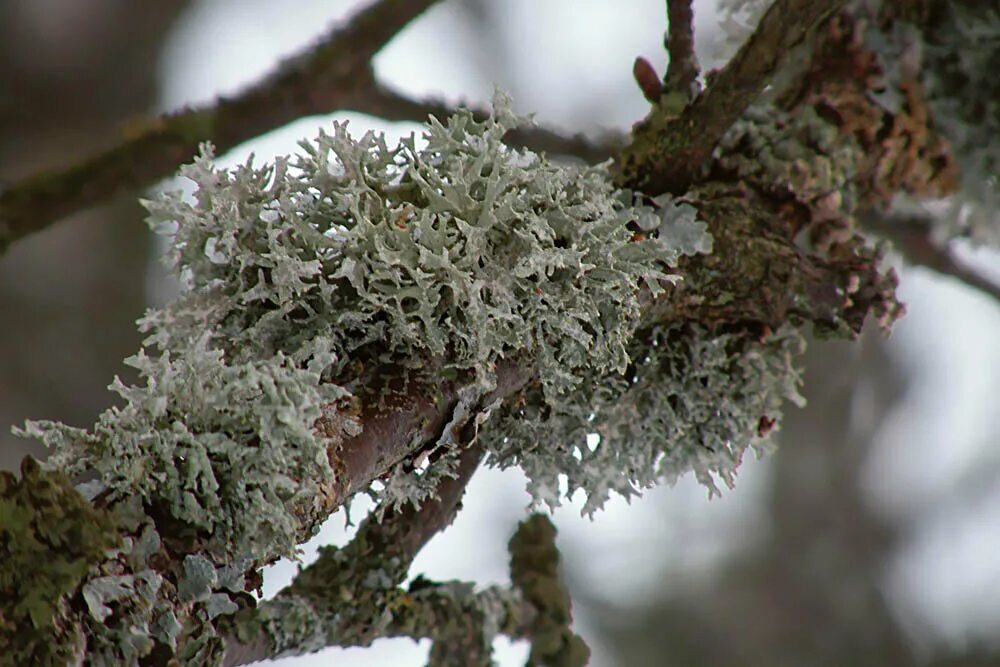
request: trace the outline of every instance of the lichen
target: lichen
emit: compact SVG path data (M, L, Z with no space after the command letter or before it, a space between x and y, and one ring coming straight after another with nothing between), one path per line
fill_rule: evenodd
M743 333L712 332L694 324L659 327L640 332L630 348L631 362L625 374L596 377L573 398L553 406L528 393L523 402L506 409L497 427L487 432L487 443L500 466L518 465L526 472L534 501L556 507L563 497L581 490L585 493L584 513L591 514L600 508L613 491L627 499L658 482L672 482L689 471L713 493L719 493L718 480L731 487L737 469L748 447L764 451L772 428L780 419L784 399L800 403L798 370L794 362L802 347L802 338L793 328L783 330L762 341ZM565 494L561 492L560 476L566 480Z
M707 251L712 240L687 206L664 198L651 208L613 186L607 167L558 166L531 152L511 150L501 142L506 132L525 121L511 114L507 98L497 95L493 116L481 123L462 110L442 124L432 118L421 143L411 136L393 149L372 132L354 140L343 123L302 146L301 155L259 168L251 161L230 171L213 166L211 146L180 173L196 183L193 198L172 192L147 203L150 224L170 239L166 262L183 285L177 301L140 319L146 347L126 361L140 372L137 385L112 384L124 404L105 411L89 431L51 422L29 422L19 434L37 438L55 450L45 466L79 479L81 493L117 513L124 545L93 570L81 590L93 664L135 664L160 644L191 665L216 661L223 646L214 620L231 615L258 567L291 554L335 508L338 447L360 430L358 401L382 401L363 386L371 368L392 368L427 379L460 378L458 404L421 471L397 466L384 475L383 507L422 501L442 476L452 475L459 432L469 424L487 431L490 408L480 401L493 388L495 363L513 357L537 367L539 400L555 408L603 376L619 377L630 363L629 341L639 321L642 290L655 294L679 277L667 271L683 255Z

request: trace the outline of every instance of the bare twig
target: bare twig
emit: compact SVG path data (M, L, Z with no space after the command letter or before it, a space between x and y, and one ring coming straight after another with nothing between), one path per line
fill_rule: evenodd
M372 57L417 16L440 0L380 0L360 12L312 48L280 65L274 73L233 98L224 98L207 107L188 109L150 120L143 128L131 129L120 144L64 169L39 173L0 191L0 252L17 239L40 230L70 214L96 204L121 192L138 190L172 174L180 164L191 159L202 142L211 141L221 153L238 144L306 115L357 108L359 96L374 83L370 63Z
M692 0L667 0L668 32L665 45L669 53L669 67L663 80L667 90L678 91L690 97L699 72L699 68L694 47Z
M962 263L948 249L932 239L933 221L928 218L915 216L885 215L870 212L860 216L863 227L890 240L908 262L915 265L926 267L940 274L952 277L1000 302L1000 285L988 279Z
M550 129L535 126L519 128L509 131L504 140L512 146L527 148L539 152L577 157L592 165L611 158L624 143L622 139L613 136L597 141L590 139L579 133L569 136ZM442 120L454 113L455 107L437 99L414 100L381 85L376 85L365 92L360 101L364 107L355 109L387 120L424 122L430 115ZM473 108L474 115L479 121L490 115L485 110Z

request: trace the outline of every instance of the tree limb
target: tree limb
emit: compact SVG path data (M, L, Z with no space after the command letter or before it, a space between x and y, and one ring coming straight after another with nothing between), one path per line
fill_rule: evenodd
M873 232L889 239L909 263L926 267L940 274L952 277L1000 302L1000 286L965 265L946 248L935 242L932 237L933 223L929 218L915 216L883 215L869 212L861 216L862 225Z
M839 133L848 149L834 154L822 145L798 146L811 149L799 159L762 162L758 152L740 154L740 146L727 146L714 179L699 183L685 193L684 203L693 205L714 239L713 253L688 257L672 268L685 279L656 300L645 298L641 326L695 322L709 331L741 332L766 337L767 331L787 322L798 327L810 322L844 333L857 332L869 311L889 321L894 314L893 276L881 274L878 255L848 222L854 206L831 195L854 188L862 199L880 183L871 174L889 163L904 172L921 165L900 161L891 145L873 144L868 151L886 159L845 166L833 158L865 152L861 143L852 143L853 127L837 109L842 100L856 113L856 105L870 104L863 91L826 91L819 102L801 94L802 106L822 103L827 114L813 117ZM287 651L305 651L347 641L368 641L392 631L391 623L372 630L371 622L413 599L398 587L413 556L454 514L464 481L453 495L442 487L438 507L424 505L385 527L370 518L348 548L332 551L300 576L287 592L256 610L243 613L231 635L230 664ZM365 389L356 393L361 434L329 449L336 484L320 509L331 511L430 442L437 442L459 403L461 381L407 385L380 403L379 377L350 378ZM535 380L537 367L532 359L504 359L496 368L496 389L482 400L483 405L512 396ZM657 171L661 154L648 152L641 145L678 131L671 123L640 129L630 150L638 173ZM796 143L798 126L765 118L746 130L761 142ZM196 546L177 538L167 542L167 582L179 581L182 557L198 555ZM893 114L872 105L863 115L873 134L894 120ZM370 575L377 585L356 594L358 580ZM365 559L371 554L394 559L390 566ZM719 92L720 116L730 113L723 93ZM551 625L569 642L565 621ZM387 383L400 376L390 370L383 374ZM807 83L818 88L834 76ZM524 579L514 575L515 584L525 590ZM847 66L838 74L849 76L854 70ZM774 109L789 116L795 110ZM850 42L852 32L839 33ZM864 82L847 81L864 89ZM789 0L777 4L796 6Z
M19 238L42 230L66 216L121 193L139 190L173 174L179 165L193 158L202 142L212 142L220 153L304 116L350 111L379 116L387 120L425 122L429 114L444 120L456 110L440 100L413 100L376 82L369 63L372 57L422 11L441 0L383 0L362 11L311 49L281 64L277 70L240 94L203 107L178 111L131 125L118 145L63 169L41 172L0 190L0 253ZM514 130L508 136L509 143L537 151L578 157L591 164L609 159L622 142L613 138L595 143L580 134L568 136L544 128L533 127ZM478 109L476 116L483 119L489 113Z
M373 514L366 518L352 541L342 549L324 548L316 562L301 571L292 583L272 600L264 602L256 609L244 610L235 620L234 632L228 636L224 665L233 667L291 652L300 653L335 645L366 645L387 629L378 623L393 599L398 604L402 595L396 588L406 578L411 562L430 539L453 521L465 489L484 455L483 449L474 443L460 454L456 477L443 480L437 488L436 497L422 503L419 508L409 505L400 510L390 511L379 521ZM303 615L309 615L310 627L304 628ZM313 641L302 641L305 631L313 636ZM364 583L371 580L379 581L377 587ZM292 606L299 610L295 615L287 613ZM403 634L403 628L395 627L395 634ZM471 429L466 429L465 437L472 437Z
M577 157L592 165L612 158L623 143L623 139L614 135L596 141L578 133L569 136L550 129L534 126L517 128L506 135L505 141L512 146L545 153ZM415 100L392 90L379 83L363 93L364 108L357 110L391 121L425 121L429 115L442 120L454 114L455 107L437 99ZM489 117L489 112L482 109L473 109L473 115L478 121Z
M360 97L373 83L370 59L410 22L440 0L380 0L357 13L347 24L333 29L327 37L307 51L282 63L271 75L234 97L221 99L211 106L184 110L150 120L146 125L126 131L121 144L59 171L38 173L0 191L0 253L17 239L40 230L74 212L92 206L119 193L137 190L173 174L178 166L194 157L201 142L211 142L222 152L303 116L346 109L364 110Z

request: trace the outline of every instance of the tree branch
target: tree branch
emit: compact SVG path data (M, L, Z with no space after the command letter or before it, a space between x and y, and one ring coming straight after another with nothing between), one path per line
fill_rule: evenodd
M271 75L234 97L220 99L212 106L180 111L150 120L145 126L127 131L121 144L64 169L39 173L0 191L0 253L16 240L44 228L75 211L85 209L122 192L135 191L173 174L179 165L193 158L202 142L211 141L221 152L306 115L345 109L364 111L363 92L374 84L370 59L410 22L440 0L380 0L356 14L347 24L333 29L327 37L307 51L282 63Z
M235 97L219 99L214 105L184 110L132 124L120 144L66 168L36 174L0 190L0 253L19 238L42 230L66 216L122 193L139 190L173 174L179 166L194 157L201 142L212 142L220 153L304 116L348 110L381 117L387 120L425 122L430 114L443 120L454 113L455 108L438 100L413 100L376 82L369 63L372 57L422 11L441 0L381 0L363 11L314 47L280 65L277 70ZM541 152L573 156L592 164L609 159L624 142L614 135L596 143L580 134L568 136L540 127L525 127L508 133L509 144ZM485 110L474 111L479 120L489 115Z
M484 455L482 448L474 444L460 454L456 477L443 480L436 489L436 497L423 502L418 509L411 504L400 510L390 511L379 521L373 514L366 518L353 540L343 549L324 548L318 560L300 572L292 584L256 609L245 610L236 616L232 633L228 636L224 665L232 667L276 656L311 652L327 646L366 645L389 629L385 610L402 602L403 593L396 588L406 578L411 562L429 540L453 521L465 489ZM391 632L413 636L397 623ZM472 429L466 429L465 438L473 437Z
M669 53L669 65L663 82L668 90L681 92L686 96L692 96L692 87L697 79L699 68L694 45L692 0L667 0L668 30L665 46Z
M410 382L405 392L395 392L388 401L381 393L385 382L397 377L393 369L388 369L378 378L366 385L365 394L371 398L362 402L360 421L363 427L360 434L344 442L339 449L335 465L341 472L337 480L333 507L339 507L355 494L366 490L374 480L407 457L412 455L427 443L436 442L458 403L458 393L461 385L455 382L444 382L435 386L428 386L418 382ZM483 406L509 397L529 383L536 375L536 364L504 359L496 365L496 388L480 401Z
M965 265L946 248L935 242L932 237L933 223L929 218L916 216L882 215L872 212L867 212L859 217L863 226L875 233L889 239L909 263L926 267L940 274L952 277L1000 302L1000 286Z
M713 253L686 257L672 268L685 279L658 299L644 298L641 326L695 322L709 330L762 336L786 322L800 327L809 322L843 333L857 332L869 311L888 321L895 314L894 277L880 273L878 255L850 225L854 199L841 200L840 191L856 192L862 201L882 184L872 173L901 172L891 183L906 184L906 173L936 173L931 167L914 161L933 159L933 153L899 156L899 149L884 143L868 145L854 139L854 119L863 117L865 130L878 137L905 112L889 113L867 99L864 81L858 82L851 66L819 79L807 79L803 89L820 88L832 80L842 88L824 88L820 101L800 94L801 106L822 104L825 113L808 115L823 126L805 125L803 132L832 129L842 143L800 142L793 108L773 109L781 118L748 119L746 133L761 144L793 144L804 151L794 160L760 160L760 150L727 144L711 180L698 183L686 192L684 203L693 205L713 236ZM370 518L346 549L328 550L279 597L233 619L215 616L201 624L206 632L232 622L228 658L232 665L286 651L307 651L333 644L368 641L394 631L409 636L420 630L393 625L396 610L414 602L416 592L399 589L414 554L454 516L463 487L482 454L464 450L456 489L441 485L438 500L388 516L381 525ZM363 368L351 380L357 388L359 435L329 448L336 487L323 489L322 508L308 508L310 519L332 510L431 442L437 442L461 404L462 383L473 380L412 382L389 393L380 390L402 374ZM536 610L553 613L544 632L571 649L574 642L568 632L568 600L532 598L532 570L552 587L550 538L541 527L536 540L542 565L514 573L513 580ZM172 594L188 576L182 569L208 561L183 531L156 516L164 545L153 553ZM737 63L733 80L722 78L709 126L755 95L766 76L752 86L738 76L756 77L754 65ZM514 395L537 378L536 362L531 359L504 359L496 365L496 388L479 406ZM665 156L674 160L678 154L650 152L649 146L680 131L678 124L650 124L636 132L632 168L656 172ZM774 36L778 44L795 44L813 26L804 17L811 11L789 0L777 1L800 11L790 16L793 37ZM386 98L373 98L393 113L427 111L421 102L407 108L386 92ZM199 624L198 608L177 597L182 621ZM85 555L83 571L93 572L104 557ZM926 129L926 116L923 126L914 129L902 122L900 140ZM235 597L220 591L227 604L246 603L242 587ZM856 42L846 23L834 39ZM199 638L193 633L168 635L169 642ZM353 104L361 104L365 92L344 93ZM140 539L139 527L124 527L123 535ZM774 20L766 17L761 29L776 30ZM253 578L259 562L239 574ZM852 159L868 152L875 158L867 162ZM103 574L118 576L113 562ZM511 549L533 559L531 550ZM744 99L732 91L754 92ZM702 141L691 131L690 145Z
M612 158L624 143L622 137L612 135L597 141L588 138L579 132L569 136L550 129L535 126L518 128L508 132L504 140L512 146L539 152L577 157L592 165ZM377 83L363 94L364 109L357 110L391 121L413 121L424 122L430 115L442 120L454 114L455 107L437 99L414 100ZM472 108L474 117L481 121L489 116L489 111Z
M763 17L756 30L727 65L710 79L708 89L683 111L677 119L657 119L663 112L655 107L649 119L635 129L632 144L621 153L619 164L619 180L622 185L653 195L669 192L679 194L686 190L725 133L760 94L788 52L801 43L822 23L845 5L846 0L776 0Z
M528 665L558 665L562 667L581 667L588 662L590 651L583 639L571 630L571 602L568 591L561 580L559 569L559 553L555 543L556 529L545 515L536 514L521 523L509 543L511 576L512 581L538 613L530 628L531 648Z

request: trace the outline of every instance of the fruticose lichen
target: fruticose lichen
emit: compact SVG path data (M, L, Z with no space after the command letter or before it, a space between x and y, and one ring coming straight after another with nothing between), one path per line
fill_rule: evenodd
M90 660L95 664L133 664L160 644L192 664L216 660L221 646L213 619L234 612L259 566L295 550L335 508L336 448L361 428L353 402L365 369L384 364L428 377L449 377L467 383L452 422L487 419L478 397L488 390L496 361L513 356L536 364L543 400L554 403L595 376L622 373L629 362L628 342L640 314L640 289L655 293L674 278L664 272L681 254L709 246L703 227L681 215L661 219L612 186L606 168L559 167L532 153L506 148L501 137L521 121L498 95L493 118L481 123L462 111L443 124L432 120L421 146L412 136L393 149L374 133L354 141L343 124L303 145L300 157L257 169L250 162L231 171L214 168L210 147L181 173L196 183L193 201L172 193L147 203L151 224L171 240L167 262L182 283L183 293L171 306L150 312L139 322L148 346L127 361L139 371L140 382L130 387L117 380L111 387L125 402L104 412L90 431L50 422L29 422L23 431L55 449L45 466L80 480L80 492L115 514L123 544L93 568L82 587ZM433 474L418 484L407 482L400 468L390 472L389 500L417 502L425 496ZM639 222L652 238L641 240L632 231ZM449 457L434 462L447 475Z
M613 186L607 167L561 166L501 143L506 132L525 121L510 112L507 98L496 96L493 117L481 123L462 110L442 124L432 118L421 143L411 136L392 149L375 133L353 140L342 123L303 146L300 156L260 168L249 162L230 171L213 167L211 147L180 173L197 184L193 199L170 193L147 203L151 224L171 241L167 262L183 286L179 299L139 320L148 346L128 361L141 375L138 385L112 384L125 403L104 412L90 432L51 422L30 422L22 432L55 448L46 466L82 480L80 491L116 513L123 541L82 588L93 664L134 664L159 643L192 665L218 660L222 646L214 619L231 614L246 597L259 566L294 551L344 499L336 497L338 447L361 430L357 401L378 401L363 384L371 368L388 368L432 382L456 381L459 401L436 448L443 449L421 476L400 463L383 476L382 505L422 501L439 476L451 474L459 430L473 419L496 464L523 466L536 500L556 502L560 474L588 495L587 511L600 507L611 490L626 494L692 469L712 489L715 475L728 483L744 449L770 428L783 396L794 395L794 334L782 333L762 343L752 336L704 331L693 325L640 326L640 303L681 278L671 269L682 256L710 252L712 239L692 207L664 196L649 204ZM493 386L496 363L507 358L532 365L538 378L512 405L481 404ZM601 436L597 447L586 445L592 432Z
M650 213L612 186L604 168L559 167L530 152L505 148L503 134L521 122L499 95L493 118L481 123L461 111L443 125L432 119L423 147L412 137L392 149L375 133L353 140L342 123L307 144L299 158L256 169L251 162L230 172L213 167L210 149L181 173L197 184L193 202L173 193L148 203L151 223L171 238L168 262L186 290L176 302L140 321L157 355L142 351L130 360L144 380L139 386L112 385L127 403L104 413L91 433L47 422L30 423L26 431L56 448L49 465L74 474L97 472L98 480L89 491L110 500L135 494L171 517L210 535L207 549L218 556L268 558L289 553L314 525L301 518L322 501L333 475L328 442L312 428L325 410L350 397L352 369L388 362L447 377L466 371L485 387L497 359L519 355L536 359L545 398L553 402L595 373L621 372L628 362L626 345L639 315L639 288L644 284L655 292L669 277L662 271L686 250L657 239L636 243L627 223Z
M782 330L762 342L743 335L708 332L695 324L641 330L630 347L631 361L625 374L595 378L572 397L553 406L529 397L523 404L511 406L503 413L498 426L485 434L500 465L519 465L527 472L533 497L555 507L563 496L584 490L586 514L599 510L612 491L628 499L660 481L672 482L689 471L714 494L718 492L717 479L731 487L745 451L752 446L761 453L767 446L770 429L779 421L784 399L801 404L795 358L802 352L803 338L793 329Z

